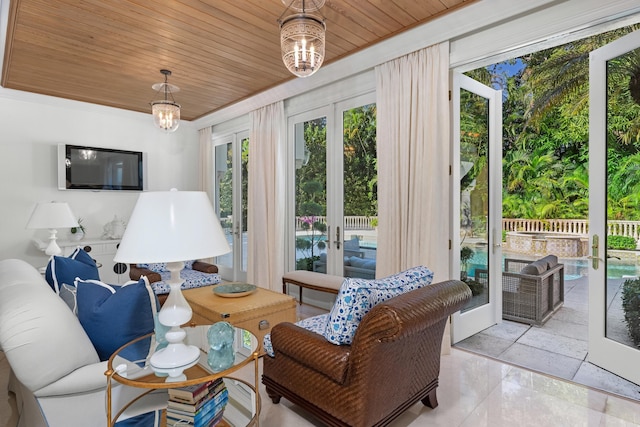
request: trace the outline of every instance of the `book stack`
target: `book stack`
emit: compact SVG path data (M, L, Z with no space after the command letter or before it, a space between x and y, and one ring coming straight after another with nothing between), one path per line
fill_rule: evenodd
M177 388L168 389L169 399L166 412L167 426L172 427L190 426L199 427L211 427L216 425L222 420L223 412L228 400L228 391L222 379L220 378L210 382Z

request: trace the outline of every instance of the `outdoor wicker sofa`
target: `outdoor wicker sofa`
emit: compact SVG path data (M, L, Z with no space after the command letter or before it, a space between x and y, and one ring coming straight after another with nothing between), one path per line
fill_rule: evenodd
M502 276L503 319L526 323L537 326L543 325L564 303L564 265L558 262L557 256L549 255L535 261L509 258L505 258ZM485 285L488 281L488 271L484 269L475 269L475 280Z

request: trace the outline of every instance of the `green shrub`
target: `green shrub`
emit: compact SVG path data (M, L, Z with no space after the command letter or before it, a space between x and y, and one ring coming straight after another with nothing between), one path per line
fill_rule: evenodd
M318 256L312 256L314 257L309 257L301 258L296 261L296 269L298 270L302 270L313 271L313 262L318 260L321 258Z
M636 246L636 241L633 237L625 236L620 236L614 235L607 237L607 249L630 250L635 250Z
M476 280L471 279L467 279L463 281L468 285L472 292L473 297L474 296L482 294L484 291L484 285Z
M468 263L471 259L474 256L475 252L471 247L467 246L462 246L460 250L460 260L462 268L465 272L467 271L468 267Z
M636 346L640 345L640 279L626 279L623 285L622 300L624 314L630 336Z

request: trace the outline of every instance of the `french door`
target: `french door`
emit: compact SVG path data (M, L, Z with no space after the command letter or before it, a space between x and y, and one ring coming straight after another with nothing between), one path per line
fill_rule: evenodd
M460 273L460 279L466 282L472 290L473 296L469 303L452 317L452 342L456 343L501 321L502 313L501 259L502 221L502 96L501 91L495 90L459 73L453 73L452 82L452 151L452 193L453 239L452 271Z
M618 82L630 80L630 76L620 72L624 67L636 63L636 68L640 57L640 31L636 31L590 53L589 85L589 225L591 253L589 265L589 332L588 361L635 383L640 385L640 351L630 340L627 332L622 301L623 285L625 279L610 279L607 273L609 266L607 254L607 230L608 224L607 209L610 203L619 201L627 195L618 195L618 200L608 197L608 192L612 187L612 178L618 171L612 166L608 168L609 159L616 156L616 134L608 118L608 112L629 101L632 92L630 83L626 83L627 90L614 90L622 86ZM616 188L617 194L621 188ZM628 194L629 198L635 194Z
M375 277L377 199L376 174L375 107L373 94L368 94L290 117L288 123L293 175L290 181L289 194L293 195L291 209L289 257L288 270L306 270L329 274L369 278Z
M230 135L224 138L214 140L214 207L223 227L228 242L232 250L230 253L217 257L215 261L221 275L225 280L240 281L246 281L247 263L247 199L249 131Z

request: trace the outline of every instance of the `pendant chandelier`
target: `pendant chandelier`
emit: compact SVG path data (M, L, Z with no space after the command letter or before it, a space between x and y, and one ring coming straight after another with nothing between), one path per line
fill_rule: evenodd
M281 53L283 61L288 70L298 77L308 77L317 71L323 63L325 51L325 36L326 26L322 15L318 16L311 13L319 10L324 4L326 0L281 0L287 7L278 20L280 27ZM288 16L284 17L290 9L295 12Z
M166 132L173 132L178 128L180 120L180 105L175 102L172 92L178 92L179 88L174 85L168 84L167 79L171 75L171 71L164 69L159 70L164 76L164 82L152 85L152 87L156 92L156 98L162 91L165 98L152 101L151 103L154 122L158 127Z

